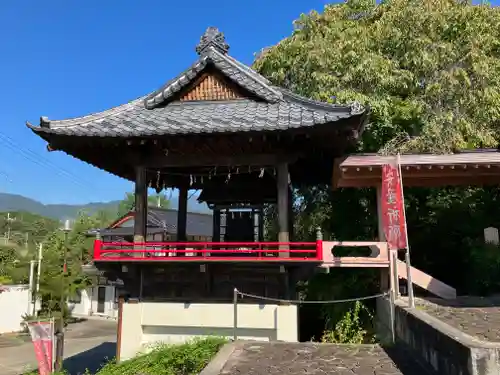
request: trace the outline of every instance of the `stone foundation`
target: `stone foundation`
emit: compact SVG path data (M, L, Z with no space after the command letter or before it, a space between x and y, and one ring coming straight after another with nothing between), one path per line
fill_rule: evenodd
M470 336L417 308L413 309L406 308L406 303L397 300L395 307L395 333L397 345L404 347L416 358L441 375L500 375L500 344L486 342ZM390 302L386 299L379 299L377 306L378 325L381 332L390 332Z

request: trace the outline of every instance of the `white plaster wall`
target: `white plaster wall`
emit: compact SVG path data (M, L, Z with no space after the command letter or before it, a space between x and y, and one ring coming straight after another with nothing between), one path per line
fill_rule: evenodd
M92 288L88 288L81 291L81 298L79 303L70 303L68 304L70 308L72 314L76 316L87 316L90 314L91 306L91 298Z
M4 291L0 292L0 334L4 333L17 332L22 330L23 315L32 314L33 305L30 302L30 294L27 287L19 286L11 286L7 287L6 286Z
M153 344L162 343L181 343L194 337L213 336L233 337L233 330L234 308L233 304L205 304L161 303L146 302L142 303L123 303L120 360L126 360L145 350ZM297 307L292 305L275 305L241 304L238 307L238 318L237 333L238 339L269 341L277 341L298 342L298 314Z
M116 318L118 314L117 309L114 302L115 292L115 286L97 286L92 288L91 301L91 306L92 314L95 315L106 316ZM98 288L100 288L103 287L106 289L105 292L104 313L98 313Z
M115 307L115 287L113 286L106 286L105 301L105 314L110 317L117 318L118 314L117 305L117 303Z
M97 302L98 292L97 287L92 287L81 291L81 298L80 303L69 303L73 316L80 316L97 315L115 318L117 318L118 312L114 302L115 290L115 286L102 286L107 289L105 290L105 294L104 313L98 313L97 310L98 300Z

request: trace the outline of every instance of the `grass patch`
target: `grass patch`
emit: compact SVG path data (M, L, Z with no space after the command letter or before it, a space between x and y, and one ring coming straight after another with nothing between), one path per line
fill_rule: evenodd
M118 363L111 361L102 367L98 372L93 375L195 375L200 373L203 369L219 350L227 341L224 338L212 337L201 339L195 339L186 343L177 345L157 345L151 351L124 362ZM68 373L62 372L53 375L65 375ZM25 375L34 375L38 372L32 372ZM87 372L88 375L92 375L90 372Z

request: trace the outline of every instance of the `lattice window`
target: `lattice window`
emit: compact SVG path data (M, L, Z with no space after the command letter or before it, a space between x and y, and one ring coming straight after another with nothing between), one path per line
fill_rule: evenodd
M180 100L184 101L223 100L234 100L242 97L241 95L221 79L213 75L205 75L200 80L190 91L181 96Z

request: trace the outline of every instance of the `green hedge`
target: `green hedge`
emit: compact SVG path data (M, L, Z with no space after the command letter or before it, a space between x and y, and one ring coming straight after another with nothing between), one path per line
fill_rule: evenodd
M195 339L184 344L176 345L158 345L149 353L140 355L132 359L117 364L113 361L109 362L100 369L95 375L194 375L199 374L202 370L219 350L226 342L224 338L211 337L202 339ZM67 375L64 371L63 373L56 373L53 375ZM25 375L34 375L38 372L32 372Z

